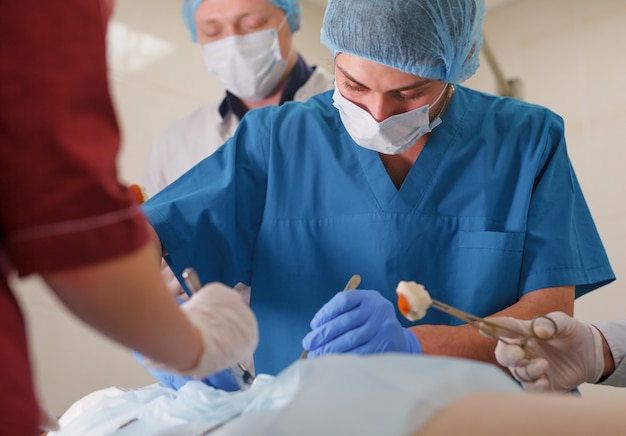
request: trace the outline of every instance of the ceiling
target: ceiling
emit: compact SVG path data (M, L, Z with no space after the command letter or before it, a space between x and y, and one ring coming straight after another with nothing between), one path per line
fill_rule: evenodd
M514 1L516 0L485 0L487 9L491 9ZM326 7L327 3L327 0L303 0L309 3L317 5L322 7Z

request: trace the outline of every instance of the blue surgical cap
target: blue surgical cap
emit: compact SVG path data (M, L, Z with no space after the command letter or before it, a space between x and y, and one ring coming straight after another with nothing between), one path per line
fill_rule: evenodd
M482 46L482 24L485 14L484 0L328 0L321 31L321 41L331 50L333 57L340 52L351 54L374 61L413 75L453 83L459 83L474 75L479 65L479 53Z
M301 10L297 0L267 0L273 5L283 10L286 15L292 33L295 33L300 27L302 18L301 15ZM183 20L185 24L190 32L193 41L197 43L197 35L194 17L195 12L203 0L183 0L182 11Z

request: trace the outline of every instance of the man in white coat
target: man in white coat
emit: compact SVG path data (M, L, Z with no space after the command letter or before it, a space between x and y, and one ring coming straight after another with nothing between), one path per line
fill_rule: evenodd
M333 76L323 69L308 65L294 47L292 34L300 28L301 12L297 0L184 0L182 9L183 17L193 40L201 45L202 54L210 75L215 76L226 89L226 95L220 103L208 103L170 125L154 142L147 164L142 182L148 198L152 196L222 145L234 132L240 120L248 110L269 105L279 105L290 100L305 101L310 97L333 87Z

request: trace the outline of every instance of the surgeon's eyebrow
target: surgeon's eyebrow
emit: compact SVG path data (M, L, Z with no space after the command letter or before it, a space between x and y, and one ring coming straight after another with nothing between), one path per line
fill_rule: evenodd
M421 88L433 82L434 81L430 79L421 78L414 83L406 86L388 91L389 92L399 92ZM369 87L363 84L350 75L347 71L337 64L336 63L336 68L340 70L343 75L351 81L360 86L366 89L369 89Z

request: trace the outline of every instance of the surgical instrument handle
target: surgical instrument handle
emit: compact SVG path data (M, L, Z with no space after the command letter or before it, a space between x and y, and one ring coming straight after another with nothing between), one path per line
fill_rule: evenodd
M238 364L229 366L229 370L232 376L235 380L240 390L246 390L253 382L255 377L247 369L243 364L239 363ZM185 283L189 290L192 294L198 292L202 286L199 278L196 272L193 268L187 268L182 272L182 276Z
M346 291L356 289L359 285L361 281L361 276L357 274L355 274L351 276L351 277L342 291ZM302 354L300 355L299 360L303 360L307 358L308 354L308 350L304 350Z

